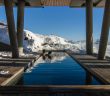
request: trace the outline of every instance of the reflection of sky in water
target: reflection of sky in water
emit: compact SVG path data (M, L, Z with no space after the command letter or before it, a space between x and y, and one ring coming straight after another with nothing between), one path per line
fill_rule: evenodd
M51 54L51 60L47 60L49 59L48 57L46 61L45 59L44 61L42 57L40 58L39 59L36 63L33 68L26 73L25 74L23 78L24 80L24 85L49 85L47 84L54 85L72 85L70 84L74 85L85 84L85 71L71 58L66 54L62 53L55 53L55 52ZM93 83L96 84L96 82Z

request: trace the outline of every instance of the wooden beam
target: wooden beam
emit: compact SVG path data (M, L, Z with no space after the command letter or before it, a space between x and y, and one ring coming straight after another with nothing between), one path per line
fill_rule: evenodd
M67 93L71 93L75 94L73 93L79 93L77 94L82 93L87 93L102 92L110 92L110 85L46 85L48 86L44 85L38 85L34 86L30 85L32 86L0 86L0 94L22 94L26 93L29 94L27 93L32 94L53 94L57 93L55 94Z
M43 3L42 2L46 1L44 0L45 1L39 0L32 0L34 1L29 0L25 0L26 4L26 6L31 6L36 7L40 8L38 7L43 7Z
M19 0L18 3L18 8L17 21L17 34L18 42L19 54L21 55L23 52L23 39L24 35L23 37L24 33L23 35L24 31L23 33L24 29L24 12L25 2L23 0Z
M86 48L87 54L91 55L92 53L93 55L93 35L92 37L93 33L93 1L91 0L86 0Z
M84 3L86 2L83 0L71 0L70 5L70 7L78 7L82 6L83 2Z
M103 20L102 29L100 40L99 50L98 55L98 59L104 59L104 58L106 51L108 40L109 33L110 21L110 0L106 0L106 2L105 7Z
M99 0L95 2L94 6L96 6L103 0Z
M17 38L15 30L15 26L14 19L13 11L12 0L4 0L5 8L7 20L8 26L9 35L10 39L10 42L12 50L12 57L14 58L18 58L19 56L18 47Z
M105 1L107 0L100 0L102 1L98 3L96 7L104 7L105 5Z

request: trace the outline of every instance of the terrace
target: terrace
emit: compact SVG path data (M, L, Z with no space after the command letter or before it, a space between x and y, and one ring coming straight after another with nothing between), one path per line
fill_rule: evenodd
M109 30L110 26L110 0L0 0L0 5L1 5L5 6L6 16L7 18L8 28L10 40L12 54L12 58L5 59L1 59L0 65L1 67L0 68L10 66L8 69L12 71L10 75L8 76L0 76L0 94L11 94L9 95L16 94L27 94L31 95L33 94L36 96L35 94L39 95L43 94L48 95L67 95L80 94L85 94L91 96L109 96L110 94L110 73L109 75L110 67L110 61L105 59L105 54L107 46ZM24 19L24 15L25 7L45 8L45 6L68 6L71 8L79 7L80 8L86 7L86 53L88 54L82 55L78 54L78 55L75 54L71 51L66 51L67 55L68 54L74 59L78 62L78 64L82 66L86 71L86 79L87 85L48 85L22 86L11 86L15 83L12 82L16 82L23 74L24 69L28 67L28 65L32 65L38 60L39 56L37 55L34 57L20 57L23 52L23 39ZM99 51L98 52L97 56L93 56L93 7L104 8L104 12L102 28L100 39ZM18 9L17 18L17 29L15 29L15 24L13 11L13 7L15 7L15 5ZM94 77L102 83L104 84L102 85L91 85L92 77ZM14 30L17 30L17 34L16 36L16 31ZM82 95L80 96L84 96L86 95Z

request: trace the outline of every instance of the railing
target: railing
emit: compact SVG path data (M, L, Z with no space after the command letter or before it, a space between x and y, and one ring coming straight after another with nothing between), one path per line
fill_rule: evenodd
M2 95L3 96L12 96L10 95L15 94L15 96L19 96L17 95L21 96L21 94L24 96L33 96L32 94L48 95L51 96L49 95L55 96L53 95L58 96L59 96L59 94L64 96L68 95L66 96L71 96L68 94L104 94L102 93L107 94L109 94L109 95L104 95L102 96L110 96L110 95L109 92L110 94L110 85L76 85L78 86L72 85L49 85L47 86L1 86L0 89L0 96ZM94 95L89 95L92 96L96 96ZM36 96L38 95L33 95ZM82 95L85 96L87 95Z

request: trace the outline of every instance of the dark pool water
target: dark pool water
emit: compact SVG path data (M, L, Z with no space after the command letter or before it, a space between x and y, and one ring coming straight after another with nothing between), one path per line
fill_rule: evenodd
M83 85L85 84L85 80L86 76L85 71L78 63L66 54L62 53L53 53L52 52L51 57L40 57L38 61L36 63L33 68L32 68L26 72L25 73L23 77L23 84L26 85ZM93 84L100 84L94 79L92 83Z

